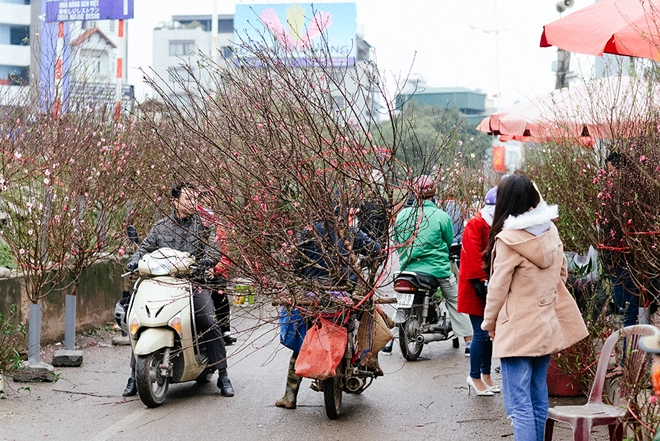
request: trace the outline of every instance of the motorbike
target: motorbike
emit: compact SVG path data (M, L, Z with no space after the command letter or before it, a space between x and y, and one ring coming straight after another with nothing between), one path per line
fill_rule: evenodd
M444 298L436 298L435 294L440 284L434 276L420 272L402 271L394 274L394 289L397 293L397 310L394 321L399 328L399 340L400 348L405 359L409 361L414 361L418 359L425 345L431 342L451 340L453 348L459 348L460 344L458 337L454 335L445 302ZM458 250L454 245L450 251L450 260L458 269L458 257L460 253L460 244Z
M170 384L191 381L202 383L208 383L213 370L209 365L205 349L200 343L194 319L193 286L188 277L195 269L195 259L187 253L168 248L162 248L146 255L139 261L137 271L139 276L133 287L132 295L124 316L125 330L127 331L136 361L136 385L141 400L149 408L159 407L164 402Z
M360 358L366 352L378 353L379 349L368 351L361 347L358 336L360 326L374 325L363 320L368 312L350 308L344 308L342 313L332 319L335 323L346 328L348 335L347 344L342 358L335 370L335 376L322 380L314 379L311 388L318 392L322 392L324 396L324 404L327 417L333 420L340 417L342 409L343 393L352 394L361 394L371 385L374 379L384 374L376 362L363 363ZM396 298L382 298L374 300L376 304L394 303ZM296 304L310 306L310 302L303 301ZM318 314L317 317L322 317L326 314ZM275 303L281 305L284 303Z

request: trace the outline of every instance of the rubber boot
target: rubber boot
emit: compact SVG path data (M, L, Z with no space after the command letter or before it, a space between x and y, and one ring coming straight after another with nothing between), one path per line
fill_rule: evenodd
M289 409L296 409L296 404L297 396L302 379L295 374L295 366L296 358L292 357L290 360L287 375L287 382L284 396L275 402L275 406Z

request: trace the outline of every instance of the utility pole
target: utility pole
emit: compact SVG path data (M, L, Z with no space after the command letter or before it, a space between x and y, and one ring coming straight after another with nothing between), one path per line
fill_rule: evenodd
M495 29L483 29L475 27L476 26L469 25L471 29L476 30L482 32L486 34L495 34L495 50L496 72L496 93L493 95L496 99L495 106L499 111L501 104L500 70L499 43L499 36L500 32L506 31L508 29L500 29L499 26L498 13L497 0L494 3L494 7Z
M216 63L218 60L217 53L218 49L217 45L218 35L218 19L217 4L217 0L213 0L213 4L211 30L212 37L211 56L212 63Z
M560 89L568 86L568 80L571 74L570 67L570 59L571 53L563 49L558 48L557 53L556 83L555 89ZM574 4L574 0L560 0L556 5L556 9L561 15L567 8L571 8Z

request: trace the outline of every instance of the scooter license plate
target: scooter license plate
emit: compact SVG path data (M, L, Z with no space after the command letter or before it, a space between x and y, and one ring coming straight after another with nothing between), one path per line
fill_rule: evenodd
M414 298L414 294L401 294L397 293L397 303L396 307L399 308L411 308L413 304Z

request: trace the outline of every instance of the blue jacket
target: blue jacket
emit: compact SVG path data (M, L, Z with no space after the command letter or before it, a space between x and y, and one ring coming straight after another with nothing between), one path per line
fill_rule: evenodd
M334 285L348 282L353 286L358 278L349 265L350 252L346 248L343 242L330 222L327 226L322 222L317 222L313 227L313 231L306 231L298 234L298 250L303 256L303 262L299 262L298 269L302 275L309 278L325 280ZM352 242L352 252L358 254L369 257L377 257L381 251L381 244L373 240L360 229L355 227L348 230L347 240Z

